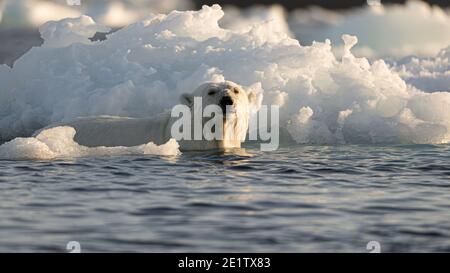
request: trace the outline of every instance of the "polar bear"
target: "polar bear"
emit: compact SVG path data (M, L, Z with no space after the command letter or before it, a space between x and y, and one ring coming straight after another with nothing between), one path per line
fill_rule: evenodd
M209 105L215 105L222 111L223 127L221 131L221 138L210 140L206 140L204 136L199 139L177 139L181 151L236 148L240 148L245 139L249 124L250 109L255 102L257 95L253 92L247 92L239 85L230 81L216 83L210 82L202 84L192 94L183 94L180 98L182 105L194 112L196 107L205 107ZM104 146L108 147L123 146L130 147L152 142L158 145L166 143L171 139L174 125L180 121L180 117L174 117L172 113L166 112L150 118L136 118L105 116L79 118L75 120L56 124L46 127L46 129L58 126L71 126L77 131L74 139L78 144L89 147L95 147ZM190 115L192 128L182 128L194 132L195 116ZM211 118L201 116L201 125L208 122ZM201 106L194 103L201 98Z

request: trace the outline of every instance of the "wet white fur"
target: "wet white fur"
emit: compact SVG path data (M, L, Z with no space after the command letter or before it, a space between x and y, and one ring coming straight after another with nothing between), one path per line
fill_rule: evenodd
M65 122L51 125L45 128L52 128L58 126L68 126L73 127L76 131L75 140L78 144L89 147L94 147L105 146L109 147L122 146L130 147L148 143L150 141L158 145L164 144L172 138L171 133L171 127L177 118L172 118L169 112L152 117L146 118L135 118L108 116L84 117L69 122ZM203 107L212 104L218 105L223 96L228 95L232 97L235 102L231 113L227 115L224 121L223 136L222 140L183 140L179 141L181 151L192 150L204 150L222 148L239 148L245 139L248 128L250 104L255 100L255 95L251 93L247 93L242 87L232 82L227 81L219 83L206 83L201 85L192 94L183 94L180 101L192 109L193 105L194 97L202 97ZM213 96L210 94L212 89L216 91ZM40 130L34 134L36 135L43 130ZM235 87L239 92L234 92Z

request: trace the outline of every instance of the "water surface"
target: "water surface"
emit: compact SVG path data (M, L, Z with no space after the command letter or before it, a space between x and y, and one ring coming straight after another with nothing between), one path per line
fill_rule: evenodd
M367 252L366 245L369 241L379 241L383 252L450 251L450 146L435 145L414 145L410 146L295 146L283 147L275 152L261 152L255 148L247 148L246 152L220 153L186 153L178 157L132 156L64 159L49 161L0 161L0 251L64 252L67 241L79 241L83 252L177 252L181 251L208 252L212 251L253 252Z

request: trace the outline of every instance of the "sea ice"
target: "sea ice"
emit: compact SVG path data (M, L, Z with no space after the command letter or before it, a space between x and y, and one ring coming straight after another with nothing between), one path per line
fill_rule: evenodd
M167 15L154 15L111 34L103 42L86 42L92 31L79 31L86 22L93 31L98 27L86 18L74 20L69 28L66 20L51 23L41 28L43 34L58 28L58 35L44 35L44 46L33 48L18 60L12 68L0 65L0 138L5 141L18 137L29 137L33 132L50 124L83 116L108 115L143 117L157 114L177 104L179 95L191 91L203 82L230 80L249 88L258 89L263 95L263 103L280 105L280 125L296 142L328 144L349 143L446 143L450 141L450 91L447 87L433 93L426 92L405 82L398 73L382 60L370 62L365 58L357 58L352 53L352 47L358 42L355 36L343 35L342 58L336 58L330 41L316 42L309 46L303 46L286 33L266 26L277 22L271 21L254 25L246 31L225 29L218 24L224 14L219 5L205 6L200 11L172 12ZM81 37L73 39L74 32Z
M426 56L434 56L442 49L450 45L450 13L437 6L433 6L421 1L409 0L403 5L395 5L367 6L344 12L335 12L316 8L291 12L289 19L289 27L302 44L309 44L313 41L323 41L328 38L334 43L338 43L342 34L349 34L357 36L360 42L354 50L356 55L374 58L384 57L401 58L409 55Z
M161 155L166 156L179 155L179 144L173 139L165 144L158 146L150 142L139 146L131 147L85 147L78 144L73 140L76 132L72 127L56 127L44 130L35 137L21 138L17 138L0 146L0 159L36 159L45 160L66 157L106 156L127 155Z
M280 32L288 34L289 36L293 36L289 28L287 20L287 12L281 5L261 6L256 5L246 9L242 9L232 6L226 6L224 9L225 15L220 21L220 26L230 30L239 31L244 33L249 31L254 25L258 25L265 24L271 28L270 32ZM272 22L269 24L265 23Z
M424 58L416 57L410 57L400 61L393 67L406 82L422 90L430 92L443 91L450 91L450 47L447 48L442 50L434 57L428 57Z
M188 0L129 0L125 1L117 0L80 0L81 5L68 5L67 0L54 0L50 1L32 0L2 0L0 3L0 26L16 28L31 27L38 27L48 21L79 17L84 14L93 18L94 20L110 27L121 27L137 21L153 13L168 12L175 9L184 10L194 7L192 1Z

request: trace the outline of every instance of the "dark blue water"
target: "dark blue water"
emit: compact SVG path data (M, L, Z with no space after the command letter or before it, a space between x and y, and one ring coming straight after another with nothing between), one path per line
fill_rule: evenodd
M261 152L253 148L233 153L190 153L175 157L141 156L64 159L52 161L0 161L0 251L39 251L64 252L68 241L79 241L83 252L135 252L220 251L329 252L367 252L366 245L369 241L379 241L382 252L433 252L450 251L450 146L417 145L411 146L303 146L284 147L275 152Z

